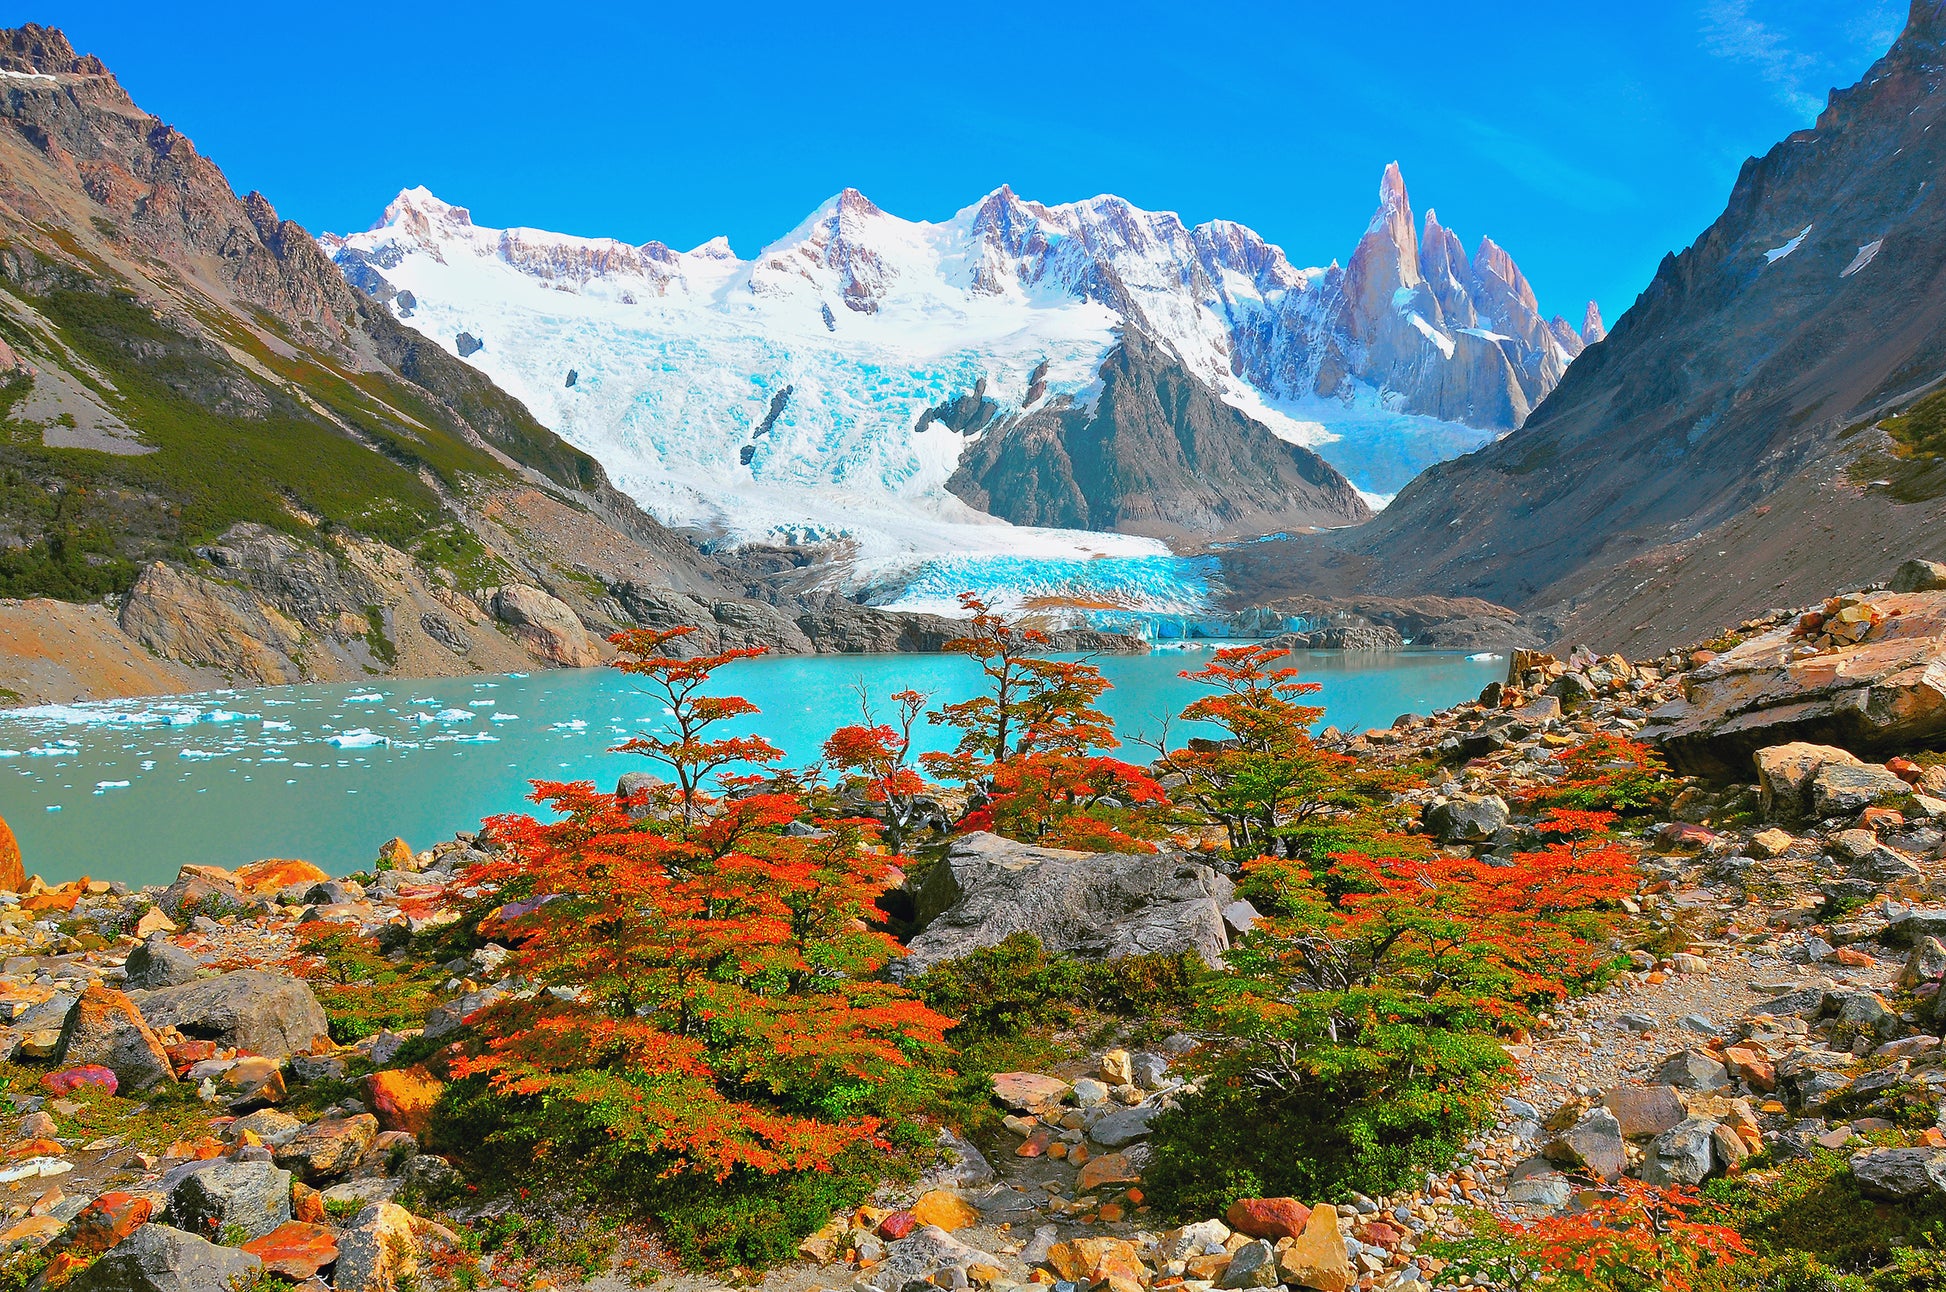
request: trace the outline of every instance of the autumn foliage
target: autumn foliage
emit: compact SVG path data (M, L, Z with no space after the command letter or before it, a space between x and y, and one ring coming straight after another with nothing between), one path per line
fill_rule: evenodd
M736 763L774 763L779 754L759 739L718 734L719 723L754 712L746 701L704 695L712 671L751 652L737 651L678 661L662 649L677 633L618 635L628 670L669 706L668 730L623 745L672 769L675 785L648 804L626 802L586 784L537 784L534 797L558 815L551 823L513 814L488 823L502 850L466 878L497 893L519 973L539 990L499 1003L475 1020L485 1044L453 1065L454 1076L484 1079L494 1093L538 1108L578 1106L600 1128L599 1152L627 1154L662 1175L693 1173L708 1177L824 1170L846 1149L879 1141L884 1090L919 1073L949 1022L876 974L901 949L871 924L874 900L888 885L892 866L868 821L818 819L797 795L758 791L756 777L727 772ZM553 1142L543 1130L532 1149L588 1151L587 1143Z

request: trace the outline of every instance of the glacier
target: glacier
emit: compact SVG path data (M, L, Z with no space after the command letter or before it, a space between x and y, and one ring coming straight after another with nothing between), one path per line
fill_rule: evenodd
M1513 429L1426 416L1407 395L1356 378L1357 345L1341 335L1345 270L1293 268L1279 249L1231 221L1194 226L1107 196L1055 207L1023 201L1005 187L940 223L901 220L848 188L751 259L739 259L722 238L683 253L661 245L475 225L469 212L419 188L401 192L369 231L320 239L350 280L389 306L401 320L488 375L550 429L601 461L615 483L661 521L712 544L809 546L834 559L834 587L882 606L947 609L958 591L982 590L1007 606L1060 600L1186 614L1208 607L1215 570L1148 537L1013 526L968 506L946 488L969 440L937 412L969 397L1010 413L1094 397L1101 363L1126 327L1141 327L1235 408L1334 464L1377 506L1420 470ZM1411 313L1432 365L1453 358L1457 328ZM1509 337L1474 327L1477 344L1512 346Z

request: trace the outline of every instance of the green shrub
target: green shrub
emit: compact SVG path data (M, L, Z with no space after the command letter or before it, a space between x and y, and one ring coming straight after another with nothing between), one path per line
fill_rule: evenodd
M1374 1195L1401 1191L1448 1162L1463 1142L1488 1119L1510 1062L1491 1034L1421 1028L1410 1023L1368 1030L1361 1042L1315 1064L1311 1080L1281 1090L1253 1079L1246 1059L1237 1053L1218 1060L1201 1091L1154 1121L1150 1142L1154 1155L1144 1172L1144 1193L1160 1214L1187 1220L1220 1213L1239 1196L1292 1196L1311 1201L1341 1200L1353 1191Z
M1936 1287L1938 1283L1901 1283L1896 1260L1915 1270L1929 1261L1938 1269L1939 1249L1946 1241L1946 1198L1933 1197L1897 1205L1882 1204L1861 1194L1844 1154L1819 1150L1806 1157L1774 1164L1755 1158L1738 1176L1709 1182L1702 1191L1706 1206L1697 1217L1737 1229L1760 1257L1784 1258L1801 1251L1832 1272L1872 1277L1864 1286L1873 1290Z
M1085 1009L1127 1017L1147 1017L1188 1007L1199 985L1211 972L1195 953L1141 955L1096 962L1048 951L1032 933L1021 932L966 956L938 964L914 982L914 989L929 1007L958 1021L948 1038L961 1048L986 1039L1014 1037L1035 1028L1071 1026Z

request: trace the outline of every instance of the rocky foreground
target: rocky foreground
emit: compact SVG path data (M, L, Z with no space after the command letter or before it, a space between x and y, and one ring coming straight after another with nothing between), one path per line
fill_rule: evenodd
M979 1146L942 1127L943 1164L826 1225L764 1287L1075 1289L1424 1289L1446 1285L1436 1246L1487 1213L1518 1221L1571 1212L1624 1175L1661 1186L1762 1178L1812 1154L1841 1152L1858 1193L1893 1205L1946 1196L1941 990L1946 954L1946 761L1862 757L1836 743L1860 706L1899 714L1911 750L1943 735L1932 669L1911 666L1916 651L1943 657L1946 569L1904 571L1902 593L1870 592L1744 624L1727 654L1704 649L1648 661L1523 653L1478 702L1326 742L1378 762L1441 767L1411 798L1440 846L1491 858L1532 844L1514 803L1560 774L1555 754L1598 735L1673 728L1730 774L1689 781L1668 812L1642 830L1634 946L1613 984L1508 1041L1521 1081L1453 1169L1395 1197L1247 1199L1190 1225L1159 1224L1141 1190L1151 1122L1193 1088L1176 1069L1198 1038L1180 1031L1147 1048L1081 1043L1052 1071L999 1073L992 1085L1006 1128ZM627 1230L604 1267L567 1274L520 1244L483 1252L479 1236L509 1205L476 1197L451 1160L421 1150L441 1084L425 1061L488 1003L528 989L495 942L433 967L407 965L405 952L460 920L466 868L495 845L464 834L422 853L393 840L369 874L336 880L300 860L184 869L172 885L138 891L92 879L51 887L13 871L0 898L0 1068L13 1118L1 1247L47 1260L36 1286L198 1292L266 1272L308 1288L371 1292L435 1286L638 1278L666 1263L651 1236ZM915 886L913 960L926 965L1030 931L1050 949L1088 956L1192 950L1218 962L1256 917L1222 873L1194 854L1068 854L972 834ZM299 933L322 924L362 930L388 958L347 970ZM367 986L377 1010L412 1018L348 1028L344 993ZM1827 704L1837 679L1850 679L1855 704ZM1764 682L1726 692L1718 681L1732 671Z

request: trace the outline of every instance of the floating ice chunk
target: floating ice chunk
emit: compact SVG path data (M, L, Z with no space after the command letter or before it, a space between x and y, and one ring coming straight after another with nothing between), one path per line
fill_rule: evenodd
M435 720L443 723L473 721L478 716L466 709L450 708L442 710L435 716Z
M587 727L587 721L580 719L574 719L551 724L550 730L574 732L584 731Z
M382 703L385 697L382 693L373 692L349 695L345 699L345 703Z
M100 795L111 789L127 788L132 783L128 780L115 780L113 781L100 781L96 783L95 794Z
M413 698L409 703L422 706L431 705L436 705L440 703L437 697L428 696Z
M390 743L389 738L362 727L348 730L329 737L326 743L336 747L350 749L379 747Z
M154 769L157 764L155 759L143 759L140 763L140 768L145 771Z
M490 715L490 720L494 722L506 722L518 720L519 715L502 711Z
M220 757L221 753L192 749L184 749L179 752L179 758L192 761L209 760Z
M22 751L14 749L10 749L0 748L0 758L11 758L21 756Z
M220 709L211 711L203 720L214 723L230 723L242 720L249 716L238 712Z
M451 733L431 737L430 743L493 743L498 742L499 738L485 732L463 734Z
M468 702L470 707L491 707L495 706L497 702L491 699L478 699Z
M1801 232L1780 246L1769 250L1764 253L1767 263L1773 264L1788 257L1800 247L1813 229L1814 225L1807 225Z
M287 720L266 720L261 723L261 731L292 731L292 723Z
M1485 662L1499 660L1505 658L1502 655L1491 652L1483 652L1479 653L1471 654L1466 657L1469 661L1480 662Z

